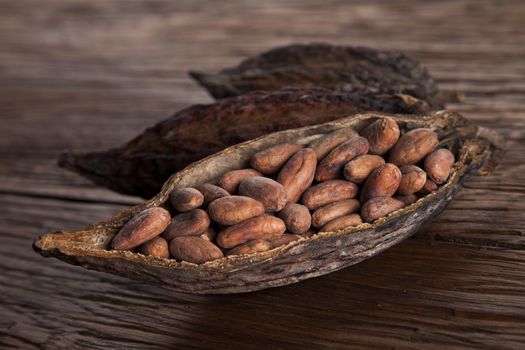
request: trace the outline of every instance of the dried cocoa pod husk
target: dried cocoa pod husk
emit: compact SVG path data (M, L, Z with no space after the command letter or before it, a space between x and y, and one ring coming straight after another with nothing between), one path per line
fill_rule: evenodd
M122 193L150 198L160 191L164 182L174 173L192 163L234 144L249 140L271 132L323 123L353 114L369 111L377 111L391 113L404 113L425 114L430 110L419 104L417 100L400 95L385 95L337 92L316 89L306 90L295 90L285 89L268 94L256 92L206 105L197 105L181 110L169 118L149 128L122 146L107 151L78 154L69 152L62 153L58 165L76 172L96 183ZM282 139L281 143L290 142Z
M215 74L196 71L190 71L190 75L215 98L222 98L241 95L256 90L274 91L283 87L298 87L302 88L321 87L345 91L366 91L388 93L400 92L426 101L437 109L441 109L444 102L459 101L460 94L440 94L437 85L424 67L416 61L397 51L378 50L371 48L333 45L322 43L312 44L294 44L275 48L244 60L237 66L226 68Z
M382 115L375 113L362 114L315 126L278 132L234 146L193 164L171 177L157 195L148 201L123 211L107 221L95 224L79 231L66 231L47 233L34 242L34 250L45 256L53 256L85 268L112 273L182 292L201 294L218 294L247 292L294 283L305 279L323 275L360 262L378 254L413 234L423 225L443 211L470 175L490 173L503 157L504 141L496 132L474 125L460 115L449 112L439 112L428 116L392 115L403 133L415 128L432 128L440 139L447 138L447 148L455 154L456 161L447 181L435 191L419 198L416 202L371 222L333 232L322 232L287 244L264 252L220 258L197 265L183 261L156 258L129 251L111 250L109 245L112 239L125 224L145 209L167 205L170 193L176 188L196 186L203 183L212 183L222 174L227 171L246 167L252 155L261 150L280 143L289 142L305 144L330 132L347 127L360 131ZM205 242L201 237L189 237Z

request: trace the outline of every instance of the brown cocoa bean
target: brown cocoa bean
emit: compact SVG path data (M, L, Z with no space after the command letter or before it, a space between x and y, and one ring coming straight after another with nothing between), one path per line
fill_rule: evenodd
M358 191L358 187L354 183L343 180L330 180L311 187L303 194L302 202L308 209L315 210L327 204L355 197Z
M166 230L162 233L163 237L169 240L179 236L194 236L198 235L208 228L210 224L210 218L207 212L201 209L192 209L192 210L176 215L172 219Z
M253 217L262 215L265 211L264 205L260 202L252 198L244 196L228 196L217 199L208 206L208 212L212 220L222 225L234 225Z
M315 153L311 148L306 148L299 151L293 156L290 159L284 166L278 174L277 181L282 184L286 191L288 204L297 202L303 193L313 182L317 162Z
M339 217L351 214L359 211L360 207L360 202L356 199L348 199L328 204L317 209L312 215L312 225L317 228L319 228L323 226L329 222Z
M424 185L418 193L425 195L435 191L438 189L438 185L432 180L427 177L426 181Z
M200 207L203 203L204 197L201 192L194 188L176 188L171 192L169 199L171 204L174 209L180 212L186 212L186 211Z
M383 155L397 142L400 136L400 130L396 121L392 118L388 117L384 117L376 121L371 124L361 132L361 135L367 139L369 143L369 152L376 155Z
M310 229L305 232L300 234L300 236L305 238L309 238L313 236L318 233L318 231L312 227Z
M170 223L170 215L168 211L163 208L158 207L154 207L142 211L129 220L119 231L112 240L111 245L112 249L119 250L130 250L146 242L162 233Z
M391 163L387 163L373 170L372 172L364 183L361 193L361 202L365 202L370 199L376 197L390 197L395 193L399 186L401 179L401 173L398 167Z
M244 243L250 240L259 239L267 240L273 238L273 237L282 235L286 229L285 223L280 219L270 215L266 214L261 216L249 219L238 224L229 227L219 232L217 236L217 243L224 248L231 248Z
M239 186L239 195L246 196L252 198L260 202L264 205L266 212L274 212L283 209L287 201L285 188L281 184L269 178L259 176L255 176L244 179Z
M431 152L435 148L439 141L437 135L432 130L424 128L418 128L410 131L405 134L399 140L392 148L389 155L389 162L399 166L414 164L421 160Z
M333 150L325 157L320 162L315 174L316 181L320 182L335 179L342 175L342 170L345 164L346 164L354 158L367 153L368 151L368 142L364 137L356 136L343 143Z
M404 207L405 205L402 201L389 197L374 197L363 204L361 211L361 215L362 219L366 222L372 222L379 218L386 216L391 213Z
M207 241L213 242L216 236L216 232L212 227L208 227L207 229L197 236L200 237L202 239L209 240Z
M284 235L273 238L269 240L270 245L272 249L289 243L300 239L303 238L301 235L293 234L284 234Z
M210 203L219 198L220 198L231 195L226 190L221 187L211 184L208 183L197 186L197 189L202 193L204 197L203 206L207 207Z
M269 148L254 154L250 161L250 165L259 172L269 175L277 173L288 160L296 153L304 147L299 144L284 143Z
M237 170L234 170L224 173L218 181L218 185L224 189L231 194L235 194L241 181L248 177L255 176L261 176L261 173L253 169L241 169Z
M310 228L311 224L311 216L309 210L303 205L295 203L289 203L280 211L278 215L285 223L287 230L293 233L298 234L306 232Z
M316 154L318 162L322 159L335 148L344 142L353 137L359 136L356 131L350 128L343 128L332 132L311 142L308 147L314 150Z
M138 252L144 255L152 256L162 258L169 258L170 255L168 242L164 237L157 236L142 245L138 248Z
M401 174L401 180L397 192L402 195L409 195L418 192L424 185L426 181L427 175L422 169L414 165L405 165L400 168Z
M433 152L427 156L424 162L424 167L426 172L432 181L433 180L437 185L442 184L446 182L450 174L450 172L455 160L454 155L447 149L440 149Z
M176 259L197 264L199 264L222 258L224 256L219 247L209 241L193 236L183 236L181 237L176 237L171 240L169 246L171 255Z
M349 215L341 216L329 222L322 227L319 231L322 232L329 232L336 231L350 227L357 226L363 222L359 214L351 214Z
M226 253L226 256L239 255L261 252L267 251L271 249L271 244L265 240L257 239L255 240L251 240L245 243L239 245L233 248Z
M343 172L344 177L348 180L355 183L359 184L363 183L373 170L386 163L382 157L375 155L363 155L355 158L345 165Z
M399 200L405 204L405 206L407 206L414 203L418 200L418 197L414 194L410 194L406 195L397 195L393 197L398 200Z

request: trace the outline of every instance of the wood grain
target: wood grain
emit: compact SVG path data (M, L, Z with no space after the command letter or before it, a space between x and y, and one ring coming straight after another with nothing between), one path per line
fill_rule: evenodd
M525 4L521 1L445 1L432 3L412 1L280 1L187 1L47 0L0 1L0 26L0 244L0 348L76 349L81 348L307 348L519 349L524 345L525 307L525 221L524 217L525 169L525 65ZM446 211L413 238L371 260L333 274L286 287L231 297L187 296L38 257L31 249L31 241L43 231L80 228L108 217L138 200L92 186L89 182L56 167L55 158L65 147L79 151L100 150L121 144L146 127L191 104L212 101L185 73L189 68L214 71L278 44L323 41L401 50L424 63L444 89L461 89L467 94L464 103L450 106L480 124L501 131L508 139L508 152L494 176L471 179Z

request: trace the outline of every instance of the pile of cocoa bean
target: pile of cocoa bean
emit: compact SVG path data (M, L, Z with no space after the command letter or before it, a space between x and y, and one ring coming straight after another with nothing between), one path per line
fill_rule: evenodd
M360 135L351 128L340 129L316 139L306 146L293 143L278 144L254 154L250 161L251 168L235 170L224 173L215 184L208 183L192 188L176 188L169 196L169 206L149 208L139 213L124 225L111 242L111 248L117 250L134 250L142 254L185 261L199 264L227 256L266 251L301 238L307 238L319 232L335 231L374 221L415 202L421 197L434 191L448 179L455 160L453 154L446 148L436 148L439 143L438 136L430 129L422 128L410 130L402 135L398 124L392 117L382 117L364 128Z

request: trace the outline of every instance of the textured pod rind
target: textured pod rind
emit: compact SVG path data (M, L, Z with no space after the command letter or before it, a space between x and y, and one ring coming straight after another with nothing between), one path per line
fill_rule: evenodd
M244 167L254 153L272 145L288 141L307 144L314 136L330 132L343 127L352 127L359 131L380 114L371 113L359 115L320 125L275 133L240 144L193 164L170 178L157 196L141 204L123 211L108 221L96 224L80 231L65 231L46 234L34 242L33 248L44 256L54 256L67 262L88 268L124 276L181 292L200 294L218 294L246 292L284 285L326 274L357 263L378 254L408 237L443 210L459 190L469 174L486 173L494 168L502 153L501 143L492 136L501 137L471 124L464 118L451 112L441 112L428 117L392 115L402 129L424 127L432 127L440 137L446 135L449 144L457 159L449 179L436 191L420 199L416 202L370 224L366 223L336 232L322 233L301 239L265 252L223 258L198 265L166 259L145 256L127 251L111 251L106 249L111 239L125 223L142 210L164 204L175 187L194 187L200 183L210 182L225 171Z

